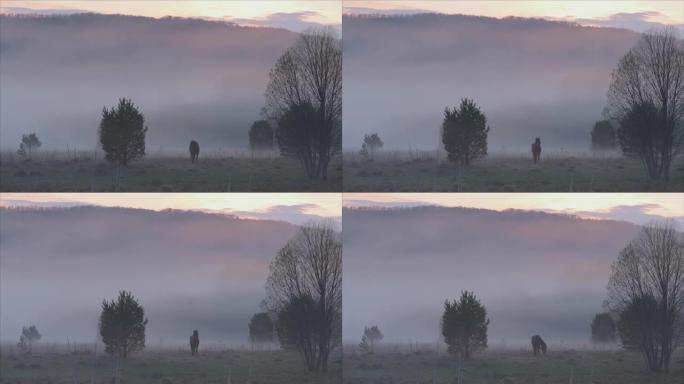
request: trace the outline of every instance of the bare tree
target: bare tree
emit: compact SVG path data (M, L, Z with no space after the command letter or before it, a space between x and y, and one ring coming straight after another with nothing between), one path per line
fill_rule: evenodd
M270 266L270 273L266 285L267 296L265 304L268 309L278 314L283 313L287 319L303 319L307 321L286 321L284 325L290 324L298 328L292 332L281 332L283 325L277 325L280 334L296 335L296 340L290 343L301 352L305 359L308 368L312 371L326 371L330 353L341 341L342 273L342 265L341 254L342 246L339 232L335 231L331 222L305 224L298 232L281 250ZM302 329L302 325L306 325L306 329Z
M271 119L277 121L288 111L304 105L310 105L315 109L317 117L315 131L298 135L302 139L297 152L291 146L281 147L281 153L286 156L297 156L300 160L310 178L326 178L328 166L331 159L341 148L342 80L342 53L340 40L333 36L331 31L326 29L313 29L301 34L297 42L280 57L270 72L270 81L265 92L266 104L264 112Z
M669 370L672 353L682 340L684 330L682 318L684 314L684 241L681 233L677 232L671 224L656 223L645 226L634 240L622 250L617 260L613 263L611 276L609 281L607 307L622 317L634 318L633 314L636 309L645 309L649 312L636 317L653 319L654 314L656 320L637 323L638 327L650 329L637 330L640 337L637 346L630 340L629 345L639 350L645 358L652 371ZM640 305L650 299L654 301L654 306Z
M636 155L642 159L651 178L668 180L672 160L678 155L684 141L684 128L682 122L684 115L684 42L676 37L676 31L672 27L662 30L655 30L644 34L638 44L623 57L612 74L612 80L608 93L608 116L622 121L637 108L652 104L658 112L657 122L642 126L635 138L639 142L622 151L628 154L636 149ZM621 145L625 142L621 138Z

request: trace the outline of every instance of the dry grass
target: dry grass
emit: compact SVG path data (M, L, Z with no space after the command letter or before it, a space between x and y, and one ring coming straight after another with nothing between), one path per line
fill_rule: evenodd
M120 383L133 384L151 383L170 384L205 384L209 383L224 384L289 384L311 383L332 384L341 384L341 361L339 357L332 359L329 372L316 374L307 372L304 364L298 353L275 350L271 351L225 350L200 351L199 355L191 356L188 350L168 350L140 352L119 363L118 378ZM97 384L112 383L117 361L108 355L100 353L95 354L93 348L83 346L66 349L61 346L44 348L31 354L21 354L10 348L5 347L0 358L0 383L14 384L33 383L78 383Z
M492 155L466 168L449 163L440 152L401 151L379 153L371 160L365 160L354 153L344 153L344 192L366 192L370 191L385 192L680 192L684 191L684 159L679 159L672 167L671 180L667 182L654 182L648 178L640 161L614 156L595 155L588 153L546 153L539 164L534 164L529 156L522 154L508 154Z
M534 357L529 350L491 350L478 355L460 365L457 360L442 351L426 348L415 349L411 352L404 346L396 346L381 349L370 355L363 355L346 347L343 369L345 384L414 384L418 383L433 384L456 384L460 374L462 384L637 384L653 383L672 384L681 384L684 377L684 350L673 360L673 371L669 374L654 374L647 372L645 365L637 353L605 350L601 351L588 350L584 351L570 349L562 350L552 350L545 356Z
M4 153L0 158L0 191L7 192L100 192L109 191L132 192L286 192L318 192L341 191L342 185L341 158L337 158L330 164L328 180L309 180L296 159L286 159L270 154L254 156L248 153L235 153L229 156L220 152L204 154L197 163L191 163L188 156L162 154L148 157L132 163L127 167L118 167L103 160L101 155L91 152L39 152L30 161L22 159L11 153Z

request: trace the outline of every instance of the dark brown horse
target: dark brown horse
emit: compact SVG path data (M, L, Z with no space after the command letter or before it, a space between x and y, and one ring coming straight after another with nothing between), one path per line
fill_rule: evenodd
M533 155L533 159L534 163L536 163L540 161L541 150L542 151L540 138L537 137L534 142L531 146L531 150Z
M533 352L535 356L539 354L540 352L545 355L547 350L547 345L539 335L533 335L531 339L531 343L533 348Z
M189 147L189 151L191 156L191 160L193 163L197 160L199 155L200 149L198 142L192 140L190 143Z
M190 340L191 354L194 355L198 353L199 339L198 330L194 330L192 336L190 336Z

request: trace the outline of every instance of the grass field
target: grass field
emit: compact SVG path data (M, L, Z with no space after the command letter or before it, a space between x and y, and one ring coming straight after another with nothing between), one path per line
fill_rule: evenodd
M680 192L684 191L684 158L673 163L670 182L654 182L649 180L640 161L616 157L583 155L553 154L544 156L539 164L534 164L530 156L518 155L492 155L467 168L459 167L433 152L378 152L371 161L364 161L358 154L344 153L344 192L367 192L371 191L386 192Z
M529 350L510 350L488 351L476 356L463 364L461 370L456 359L442 352L426 349L410 352L406 346L396 346L381 349L370 355L361 355L346 348L343 368L345 384L520 384L684 384L684 350L680 352L673 361L672 370L669 374L654 374L647 372L645 365L637 353L621 351L600 351L552 350L545 356L534 357Z
M219 351L200 351L199 355L191 356L188 350L164 350L138 353L119 363L118 383L127 384L157 383L162 384L207 384L211 383L230 384L296 384L305 383L338 384L342 382L340 357L331 359L329 372L316 374L307 372L300 356L296 352L231 350ZM12 352L10 348L4 348L0 360L0 383L7 384L33 383L40 384L73 384L77 383L92 384L116 383L113 376L116 361L111 357L102 353L94 355L92 349L76 348L68 352L63 348L47 349L27 355Z
M29 162L7 153L0 158L0 192L101 192L110 191L133 192L319 192L339 192L342 188L342 177L341 158L337 157L331 162L327 180L309 180L297 160L277 157L223 156L203 157L194 165L187 156L152 156L132 163L127 167L117 167L89 154L71 155L53 152L36 155Z

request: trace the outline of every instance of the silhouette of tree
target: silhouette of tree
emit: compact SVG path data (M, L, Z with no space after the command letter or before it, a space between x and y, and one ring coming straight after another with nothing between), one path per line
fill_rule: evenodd
M105 299L102 304L102 310L99 321L100 335L108 353L125 359L130 353L142 350L145 346L145 329L147 321L144 315L144 309L138 302L130 292L121 291L117 300L108 302Z
M106 159L112 162L116 162L124 166L128 165L130 161L141 158L145 155L145 137L147 130L144 117L130 99L121 98L117 107L111 109L103 108L99 130L100 142L106 154Z
M445 108L442 126L442 142L447 153L450 161L459 163L465 166L469 166L474 161L487 155L487 137L489 130L486 117L472 99L463 98L458 109L454 107L453 109Z
M377 133L373 133L375 134L368 135L364 135L364 137L363 146L364 146L370 151L371 155L377 150L383 147L384 146L384 142L382 141Z
M263 112L272 120L279 121L286 114L291 112L295 109L310 108L314 111L312 121L306 120L301 127L292 126L280 131L278 142L284 155L293 155L301 159L308 177L326 179L328 166L331 159L341 148L342 78L342 61L341 42L328 30L310 30L301 34L297 42L280 57L270 72L270 79L266 92L266 105ZM286 139L285 135L294 135L294 139ZM285 148L281 147L282 142L288 144Z
M623 347L628 350L639 351L645 360L649 369L654 372L659 371L662 367L664 357L662 348L658 345L657 334L660 330L658 311L659 313L659 306L656 300L653 296L647 294L643 296L632 298L619 313L617 328Z
M273 149L274 143L274 131L270 123L266 120L257 120L251 125L249 132L249 136L250 148L253 150L269 150Z
M486 308L480 303L472 292L464 291L458 301L449 302L447 299L444 305L444 311L441 322L442 335L447 346L450 354L459 356L465 359L469 358L474 354L487 348L487 330L489 322L486 315Z
M364 352L370 353L374 352L375 344L380 342L384 337L384 336L376 325L371 327L364 327L364 332L361 342L359 346Z
M684 142L684 128L682 122L684 115L684 42L677 38L675 29L669 28L644 33L639 43L623 56L618 65L612 72L612 80L608 93L608 116L620 122L628 121L635 125L619 133L621 146L626 154L640 157L644 163L650 178L668 180L672 161L680 151ZM644 116L635 118L634 114ZM628 143L626 149L623 143Z
M277 312L276 330L281 348L299 352L303 357L309 371L317 371L321 369L321 361L322 357L319 342L321 338L321 322L318 315L318 310L319 304L309 294L303 294L300 296L293 296L285 303L281 307Z
M621 118L618 130L618 138L623 155L627 157L641 159L649 175L653 178L658 178L660 164L663 164L658 161L658 155L650 149L651 146L663 141L662 134L665 132L659 128L659 113L656 107L650 101L645 103L636 105Z
M670 223L657 223L644 226L638 236L627 245L613 264L608 289L607 307L619 316L621 320L618 325L623 345L639 349L646 359L649 369L653 371L665 370L669 371L672 354L684 339L684 242L681 233L677 232Z
M254 314L249 323L249 334L250 342L255 343L272 343L274 339L274 324L269 314L262 312Z
M616 148L617 144L616 131L609 120L602 120L596 122L591 132L591 136L592 148L595 150L612 150Z
M33 150L39 148L42 144L35 133L27 134L22 135L22 139L18 151L17 149L17 154L23 157L27 157L31 160Z
M32 325L27 327L22 327L22 331L18 345L20 349L28 351L29 353L33 351L32 350L33 343L38 341L43 337L38 331L35 325Z
M310 223L301 227L298 232L280 251L270 266L270 273L266 285L267 297L264 304L271 311L278 315L277 328L281 346L300 350L310 371L326 371L330 352L341 343L342 276L341 245L340 234L333 229L331 223Z
M611 343L616 341L616 325L614 320L612 316L608 313L600 313L596 314L591 324L591 329L592 341L595 343Z
M318 145L320 131L317 127L319 123L318 120L318 113L310 103L306 102L299 105L295 105L284 113L278 120L278 124L276 132L276 139L282 156L299 159L309 178L317 178L318 167L320 164L319 159L316 154L316 149Z

